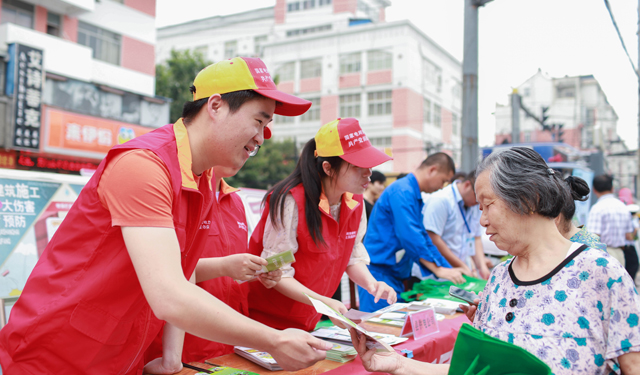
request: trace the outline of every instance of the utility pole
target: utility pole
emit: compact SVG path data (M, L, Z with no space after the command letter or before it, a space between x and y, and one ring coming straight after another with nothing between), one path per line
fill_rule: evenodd
M512 136L511 143L520 143L520 114L521 98L519 94L517 89L513 89L511 96L512 123Z
M477 164L478 154L478 41L478 8L493 0L465 0L464 29L463 72L462 126L462 161L461 170L468 172L474 170Z

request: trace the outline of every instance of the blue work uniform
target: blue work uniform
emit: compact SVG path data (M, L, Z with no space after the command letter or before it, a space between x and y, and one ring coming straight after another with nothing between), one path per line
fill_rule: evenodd
M364 242L371 259L369 270L376 280L385 282L399 294L404 291L403 280L408 279L411 275L412 264L421 258L434 263L438 266L452 268L447 261L433 244L424 227L422 210L424 205L418 183L414 174L410 174L405 177L396 181L386 188L376 203L373 208ZM384 299L374 304L374 297L365 290L359 287L360 310L372 312L388 305Z

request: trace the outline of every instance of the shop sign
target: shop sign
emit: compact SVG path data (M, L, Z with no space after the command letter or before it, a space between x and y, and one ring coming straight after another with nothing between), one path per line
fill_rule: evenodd
M19 149L38 150L40 145L41 110L43 84L44 80L43 59L43 50L15 43L9 46L9 60L7 70L7 95L15 97L14 126L12 147Z
M50 107L44 105L44 138L43 151L50 153L95 159L102 159L112 147L122 143L153 130L149 128L117 121L73 113Z

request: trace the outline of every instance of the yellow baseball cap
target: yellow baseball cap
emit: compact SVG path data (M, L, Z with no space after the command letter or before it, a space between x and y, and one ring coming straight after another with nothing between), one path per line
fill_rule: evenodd
M276 106L275 114L286 116L298 116L304 114L311 106L311 102L278 90L263 61L258 58L236 57L231 59L212 64L200 71L194 81L195 91L193 97L194 101L214 95L244 90L253 90L264 96L275 100L282 104Z
M327 157L339 156L344 160L358 167L365 168L371 168L393 159L372 145L360 126L358 120L354 118L339 118L322 126L317 133L315 137L316 145L316 156Z

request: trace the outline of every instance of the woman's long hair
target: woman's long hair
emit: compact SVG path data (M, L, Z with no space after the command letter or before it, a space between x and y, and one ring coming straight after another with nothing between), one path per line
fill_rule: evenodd
M301 183L303 184L305 195L305 201L306 221L309 232L315 244L319 244L326 245L322 233L322 223L320 211L318 207L322 190L322 178L327 176L322 167L324 160L330 163L333 176L337 176L343 166L344 162L340 157L315 157L316 144L315 139L311 139L304 147L294 170L288 177L278 183L269 190L263 201L263 206L271 193L269 211L271 223L275 227L279 225L282 226L282 214L284 207L286 194L292 189Z

